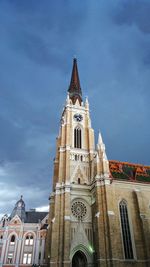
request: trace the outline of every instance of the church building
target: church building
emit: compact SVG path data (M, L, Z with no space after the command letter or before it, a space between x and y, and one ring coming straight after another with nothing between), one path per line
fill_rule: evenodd
M54 161L54 170L52 192L50 196L50 201L49 222L46 248L47 262L49 267L104 267L108 266L123 267L135 266L138 267L150 266L150 167L131 163L108 160L107 157L105 147L101 134L99 133L97 144L95 146L95 135L91 123L89 104L88 99L83 100L76 59L74 58L71 79L66 100L65 106L62 112L59 134L56 140L56 155Z

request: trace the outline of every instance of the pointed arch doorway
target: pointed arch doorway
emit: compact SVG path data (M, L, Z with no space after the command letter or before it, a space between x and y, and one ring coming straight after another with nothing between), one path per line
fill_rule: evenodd
M72 267L87 267L87 259L84 253L80 251L77 251L74 255L72 259Z

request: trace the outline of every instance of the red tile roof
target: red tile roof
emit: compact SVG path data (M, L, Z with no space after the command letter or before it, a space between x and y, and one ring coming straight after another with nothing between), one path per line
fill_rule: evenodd
M149 183L150 183L150 166L146 166L141 164L137 164L126 162L122 162L114 160L110 160L109 163L110 171L112 179L122 180L126 180L132 182Z

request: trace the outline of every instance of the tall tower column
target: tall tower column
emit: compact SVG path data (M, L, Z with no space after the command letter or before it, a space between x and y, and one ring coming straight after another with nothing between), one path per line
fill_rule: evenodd
M104 148L97 150L95 148L94 131L91 126L91 122L89 108L89 104L87 99L83 102L81 89L76 59L74 59L72 73L65 106L62 113L60 129L56 147L56 157L54 163L54 170L53 185L52 202L50 208L48 237L47 254L49 258L48 262L50 267L76 267L83 266L92 267L96 266L97 261L97 257L106 255L107 248L102 253L102 246L99 240L105 240L106 246L107 247L107 239L103 236L107 235L106 227L105 223L106 219L106 208L103 207L104 213L103 219L97 217L97 227L98 239L96 236L96 242L94 246L95 211L99 212L102 208L105 202L105 190L103 186L97 186L97 179L108 174L108 170L107 159ZM96 252L98 250L98 254L95 258Z

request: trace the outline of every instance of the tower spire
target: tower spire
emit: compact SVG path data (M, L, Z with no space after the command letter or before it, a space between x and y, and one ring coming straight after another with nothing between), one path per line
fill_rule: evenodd
M75 57L73 60L73 66L71 78L70 85L68 90L70 99L71 99L73 103L74 105L76 101L78 98L80 105L82 101L82 93L80 85L79 74L78 76L77 60Z

